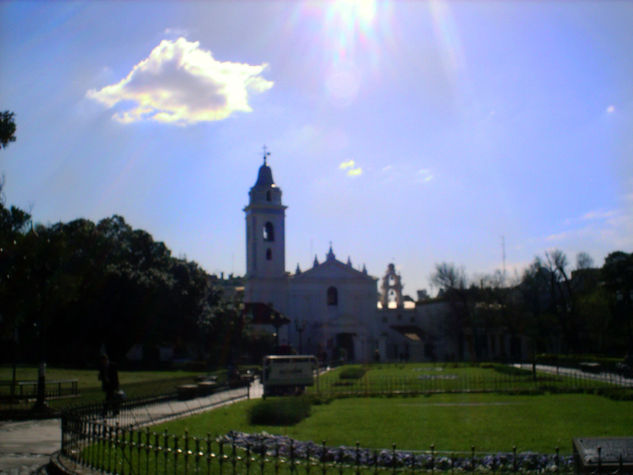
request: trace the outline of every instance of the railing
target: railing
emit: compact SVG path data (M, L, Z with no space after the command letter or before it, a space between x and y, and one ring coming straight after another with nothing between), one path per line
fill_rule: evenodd
M6 398L23 399L28 399L37 397L38 380L30 380L28 381L16 381L14 386L13 381L0 381L0 386L2 386L2 396ZM45 386L45 392L46 398L74 397L79 395L78 383L78 379L66 379L64 380L47 380Z
M132 446L132 434L146 433L138 428L176 417L198 412L205 409L249 397L249 386L219 392L205 397L188 400L177 400L177 393L148 398L126 400L116 403L105 403L86 405L69 409L63 412L61 416L62 440L61 455L73 463L116 473L133 473L132 466L126 463L129 453L118 449ZM109 447L109 457L117 462L110 467L105 465L102 459L98 464L95 453L102 454L105 446Z
M249 387L219 392L207 397L184 401L177 400L177 393L157 398L122 401L117 407L100 404L75 408L62 413L62 455L74 464L109 473L138 474L161 473L224 473L297 474L357 474L374 473L409 474L442 472L529 473L557 472L572 473L574 469L572 456L560 455L557 447L549 454L520 453L514 447L511 452L483 453L472 447L463 452L438 451L434 445L427 451L400 451L395 447L379 450L356 447L328 447L325 441L318 445L257 435L239 434L199 437L150 432L149 424L248 397ZM370 379L353 380L350 385L338 388L321 380L318 388L322 395L333 388L370 394L374 391L390 391L394 394L431 391L523 390L536 387L528 376L500 375L493 378L468 378L451 388L436 378L390 378L370 384ZM567 375L566 388L587 388L597 382L575 375Z
M465 452L441 452L431 446L429 451L398 451L395 445L388 449L381 450L363 449L357 443L355 447L328 447L324 441L321 445L298 443L290 439L272 441L256 434L249 440L234 434L222 437L191 437L185 432L183 436L151 432L149 428L136 430L109 425L105 422L76 419L65 419L62 432L82 435L65 442L63 449L66 456L88 468L109 473L150 474L182 473L231 474L255 473L264 474L357 474L380 473L405 474L455 472L513 473L541 473L545 471L557 473L574 473L573 457L560 455L557 448L553 454L518 453L515 447L511 452L491 454L476 451L474 446Z
M455 392L480 392L531 393L546 391L551 392L574 392L590 390L616 392L633 388L633 380L614 374L604 374L599 375L585 374L579 371L567 371L560 369L558 374L544 374L539 370L535 379L531 374L518 375L511 374L473 375L465 374L453 375L447 370L449 374L439 373L435 375L423 374L416 376L377 376L370 373L358 379L340 379L334 374L320 378L317 385L308 390L325 397L333 397L349 395L369 396L376 395L448 393Z

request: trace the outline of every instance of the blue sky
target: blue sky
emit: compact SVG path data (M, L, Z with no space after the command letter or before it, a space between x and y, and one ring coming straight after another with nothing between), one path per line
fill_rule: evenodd
M18 140L0 153L6 201L31 211L37 222L50 223L83 217L96 221L116 213L166 243L174 254L198 261L208 272L244 273L244 206L262 160L263 144L272 152L269 161L286 205L287 270L310 267L315 254L322 260L331 240L338 258L380 276L392 260L402 274L406 294L427 286L435 262L454 262L472 275L501 269L503 236L509 274L552 247L564 250L573 263L577 252L587 251L598 265L611 250L633 250L633 2L617 1L460 1L173 2L105 1L91 2L0 2L0 109L16 112Z

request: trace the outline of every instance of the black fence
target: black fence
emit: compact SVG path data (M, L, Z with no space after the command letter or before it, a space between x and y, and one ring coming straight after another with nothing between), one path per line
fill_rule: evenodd
M18 381L3 381L0 381L0 398L7 401L35 399L37 397L38 385L38 380ZM79 395L78 383L78 379L65 379L63 380L47 380L45 386L45 395L47 399L51 399L67 397L75 397Z
M127 400L113 405L96 404L69 409L62 414L62 447L60 460L71 470L82 467L101 472L127 474L205 473L210 474L313 474L330 475L382 473L400 474L472 472L479 473L572 473L577 470L572 456L560 454L555 446L549 454L520 452L515 448L508 452L484 453L471 446L460 452L448 452L432 445L427 451L401 451L395 446L382 450L362 448L358 445L347 447L329 447L325 441L319 444L301 442L277 436L231 433L226 435L208 434L204 437L152 432L148 425L249 397L250 386L231 389L221 388L213 394L188 400L179 400L177 393L159 397ZM462 381L422 378L388 379L377 384L376 388L396 394L422 390L428 391L431 384L438 391L465 391L498 390L507 386L525 389L535 383L524 376L501 375L492 379L472 378ZM576 374L550 376L563 378L566 387L624 387L613 381L592 379ZM367 380L337 387L333 384L327 387L370 394ZM594 473L628 473L623 466L606 468L598 459ZM319 391L326 391L323 377L318 386Z
M371 371L358 378L349 378L338 377L334 374L321 376L316 385L308 389L310 393L316 393L324 397L400 395L430 394L435 393L492 392L513 394L548 392L591 392L612 396L617 399L621 396L631 398L633 394L626 396L633 388L633 380L617 374L609 373L592 374L563 368L556 369L546 372L539 368L534 375L529 369L532 365L525 365L521 368L517 366L514 372L502 373L490 370L483 374L450 374L450 369L436 374L426 373L414 376L376 376Z
M218 474L355 474L386 473L399 474L472 472L479 473L574 473L574 463L571 456L561 456L557 449L551 454L519 453L515 448L511 452L490 454L478 452L473 446L466 452L441 452L431 446L428 451L399 451L396 446L383 450L362 449L357 443L355 447L328 447L325 442L319 445L298 443L292 440L270 440L263 436L251 436L250 440L234 433L220 437L207 436L203 438L151 432L149 428L142 430L126 429L117 424L113 426L99 420L65 419L62 428L66 435L62 451L71 463L79 464L92 470L119 474L180 474L195 473Z

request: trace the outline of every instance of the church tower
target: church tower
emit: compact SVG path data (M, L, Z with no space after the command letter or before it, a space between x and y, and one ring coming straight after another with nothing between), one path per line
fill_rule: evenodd
M246 221L246 278L245 301L252 302L272 303L277 305L277 310L282 310L279 306L286 306L281 302L276 301L281 297L276 294L284 288L286 280L285 263L285 206L281 202L282 191L274 182L271 169L267 163L268 152L264 149L264 162L259 169L257 180L254 186L249 190L249 203L244 209Z

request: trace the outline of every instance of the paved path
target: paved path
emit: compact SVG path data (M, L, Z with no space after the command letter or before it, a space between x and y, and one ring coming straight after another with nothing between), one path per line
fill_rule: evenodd
M558 367L550 365L546 365L536 364L536 371L541 372L565 376L581 379L598 381L612 384L620 386L629 387L633 388L633 378L627 378L617 374L604 372L596 373L592 373L573 368ZM514 364L513 366L520 368L531 370L532 368L532 364Z
M0 475L24 475L38 472L43 466L47 464L52 454L61 449L61 429L60 418L55 419L24 421L17 422L0 421ZM243 399L245 395L244 389L232 389L208 396L184 401L168 401L150 406L124 411L117 418L120 424L132 424L139 426L151 424L204 411ZM256 382L251 385L250 392L250 398L259 398L262 394L262 385ZM113 422L112 418L108 419Z
M13 422L0 422L0 474L8 474L15 475L30 474L37 471L39 467L46 465L54 452L60 449L61 437L60 419L50 419L48 420L40 420Z

